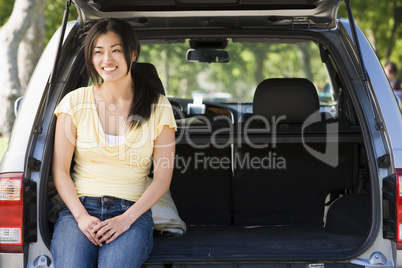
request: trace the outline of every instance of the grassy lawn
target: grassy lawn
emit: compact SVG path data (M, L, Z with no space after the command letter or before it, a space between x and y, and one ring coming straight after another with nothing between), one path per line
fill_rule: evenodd
M4 153L5 153L6 150L8 145L8 138L6 138L0 137L0 162L2 158Z

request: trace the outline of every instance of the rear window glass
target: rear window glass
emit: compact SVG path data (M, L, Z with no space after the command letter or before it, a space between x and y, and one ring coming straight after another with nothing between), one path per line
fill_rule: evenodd
M252 102L255 90L258 84L266 78L287 78L296 77L309 79L315 86L322 105L329 105L333 104L331 87L325 66L321 60L319 46L313 42L292 42L282 43L278 42L270 43L249 40L240 42L229 38L226 49L218 49L213 51L226 51L229 57L227 62L190 62L185 58L190 47L189 40L179 43L149 44L143 42L138 62L149 62L155 65L168 97L185 98L202 98L202 100L225 103Z

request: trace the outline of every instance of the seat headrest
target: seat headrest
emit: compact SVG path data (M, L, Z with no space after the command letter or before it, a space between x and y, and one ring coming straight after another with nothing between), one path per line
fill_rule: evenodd
M263 81L258 85L254 95L253 104L253 113L256 115L260 115L270 120L273 115L277 119L281 116L286 116L286 119L280 121L280 122L293 123L303 123L305 119L320 108L318 96L315 86L308 80L303 78L276 78L272 79L267 79Z
M137 72L142 75L149 84L160 94L165 95L165 91L162 83L160 79L157 71L154 65L150 63L141 63L137 62L134 68L134 72Z

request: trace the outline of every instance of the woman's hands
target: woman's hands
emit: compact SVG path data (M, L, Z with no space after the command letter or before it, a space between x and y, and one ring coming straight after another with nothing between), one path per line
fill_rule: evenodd
M78 227L88 239L96 246L102 246L102 242L98 239L96 232L93 231L95 226L101 222L98 218L95 217L88 214L85 214L77 218Z
M123 233L128 230L133 222L126 214L123 214L97 223L90 232L96 235L96 239L101 243L106 242L106 244L113 242L117 237Z
M166 192L169 188L172 176L174 163L175 141L175 137L174 130L166 125L159 136L155 139L155 146L153 155L155 163L165 162L168 158L170 165L155 165L155 167L160 167L154 169L154 177L152 182L142 195L140 199L135 202L125 213L98 223L90 232L96 235L97 240L101 243L106 242L107 244L113 242L116 238L129 229L132 224L144 213L154 205Z

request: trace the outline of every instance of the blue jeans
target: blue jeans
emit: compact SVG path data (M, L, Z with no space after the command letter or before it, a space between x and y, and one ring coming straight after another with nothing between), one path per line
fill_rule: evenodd
M127 231L122 234L114 241L109 244L104 244L103 247L96 246L90 242L86 236L81 232L75 219L67 207L63 205L59 214L55 227L51 244L51 250L53 257L55 268L72 267L70 268L84 267L88 268L95 267L103 268L110 267L140 267L150 254L153 246L153 230L154 224L151 210L149 210L136 220ZM102 221L122 214L134 203L126 200L107 196L97 198L93 197L81 197L80 199L89 214L98 218Z

